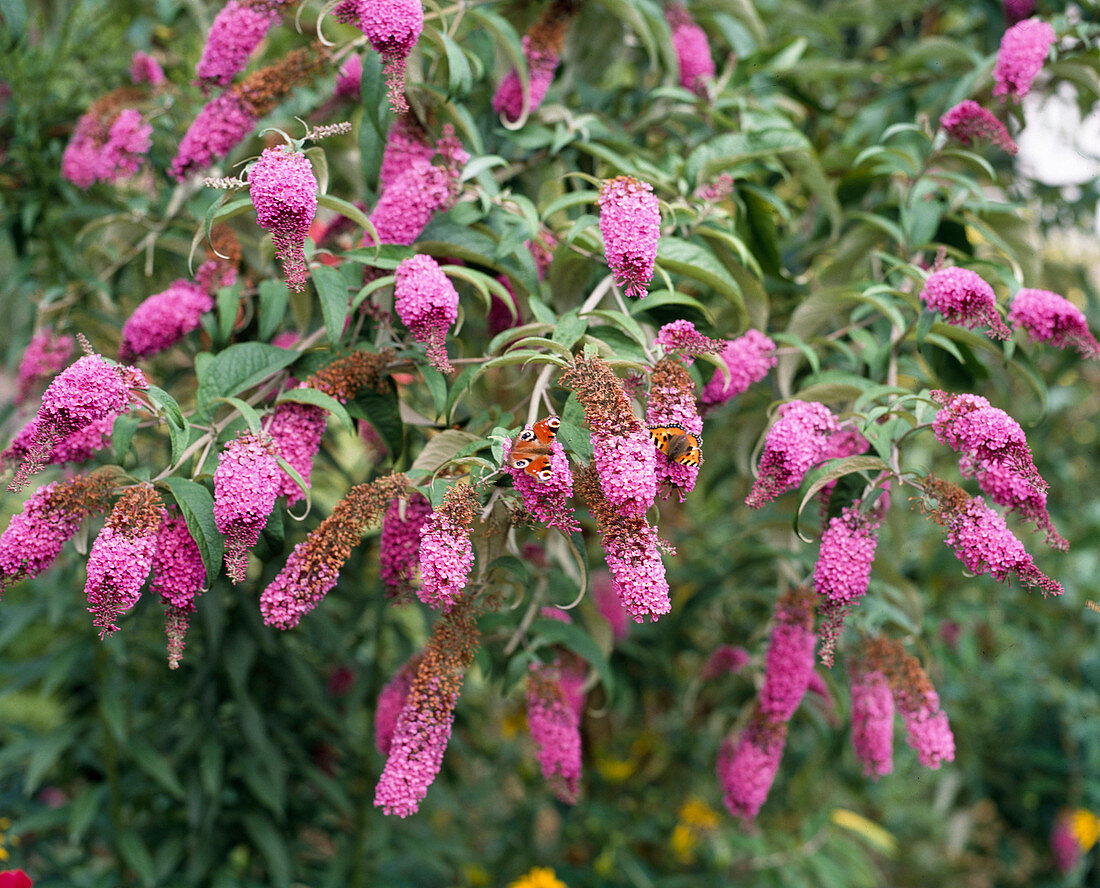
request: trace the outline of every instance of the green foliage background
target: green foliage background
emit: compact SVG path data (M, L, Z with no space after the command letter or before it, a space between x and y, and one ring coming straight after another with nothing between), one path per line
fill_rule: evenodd
M886 370L890 310L912 312L891 292L870 306L862 296L897 263L946 243L956 258L973 257L1001 290L1022 284L1070 294L1097 318L1096 269L1056 248L1061 230L1092 223L1096 186L1063 193L1019 179L1008 156L988 147L937 154L937 176L921 176L937 117L963 97L986 98L1003 19L997 2L701 2L690 9L706 30L725 85L706 103L676 86L675 58L660 7L649 0L588 0L574 25L548 103L520 130L502 128L489 101L537 4L477 4L457 25L459 55L448 61L439 43L422 38L409 78L442 102L471 155L506 162L475 176L480 200L459 203L424 234L430 252L506 267L536 293L516 250L528 233L516 195L598 261L560 249L541 294L552 322L577 307L604 273L591 205L545 213L555 199L585 185L565 175L630 173L654 184L680 227L661 253L674 293L657 277L634 319L651 327L684 316L712 335L732 337L751 324L815 355L786 355L775 374L708 418L701 484L683 506L662 505L661 529L680 550L668 563L674 612L616 645L587 600L574 613L606 659L584 723L584 794L575 808L558 804L542 782L520 716L526 662L501 653L525 606L526 577L499 574L503 597L521 604L482 621L487 643L464 688L443 770L415 818L386 819L371 804L383 760L373 746L373 705L383 682L428 636L432 615L420 606L392 608L380 593L376 532L353 554L335 591L291 633L263 627L255 600L294 544L372 466L355 438L331 425L314 475L313 512L303 524L275 518L260 543L256 578L237 589L220 580L202 598L180 671L165 668L160 605L142 600L115 637L100 643L82 604L83 560L70 552L51 573L9 591L0 608L0 814L12 819L3 847L42 886L503 885L535 865L551 866L567 886L695 886L728 880L754 886L1085 885L1098 877L1095 855L1064 879L1053 870L1046 839L1059 808L1100 809L1098 615L1083 609L1099 567L1100 509L1094 494L1100 370L1068 353L1020 345L1009 357L983 337L948 327L904 355L897 370L910 384L981 392L1023 423L1070 553L1047 553L1035 533L1022 536L1042 569L1065 584L1065 596L1048 600L964 574L940 536L896 491L867 598L848 631L882 628L907 638L930 671L956 734L956 762L931 773L899 741L894 775L867 781L851 754L843 663L826 676L837 710L805 703L795 717L779 776L755 829L745 830L725 815L713 771L716 748L755 695L778 578L809 574L818 549L790 535L794 496L754 514L742 506L769 403L793 393L852 401ZM184 273L194 232L218 195L201 189L161 226L173 187L164 172L201 98L189 82L215 7L197 1L32 3L4 0L0 79L11 90L0 106L0 294L7 324L4 363L13 372L38 317L62 317L112 355L121 322L141 300ZM80 191L57 175L72 124L94 99L123 82L133 49L157 50L177 88L155 117L154 188ZM326 147L332 195L372 203L379 155L371 97L350 113L355 133ZM1069 82L1086 110L1097 100L1096 5L1071 24L1060 4L1040 2L1039 13L1079 40L1045 69L1050 82ZM534 374L506 369L482 378L460 410L470 430L516 424L499 406ZM685 198L722 171L735 175L734 209L717 225L694 217ZM192 403L194 342L154 362L157 384ZM746 645L755 661L744 673L702 684L698 670L719 643ZM289 130L327 98L331 77L299 91L268 121ZM689 852L673 841L683 804L697 798L718 814ZM247 213L233 220L252 270L278 280L260 231ZM462 356L486 354L483 306L465 289ZM268 38L265 60L307 41L316 5ZM905 451L906 464L951 471L952 459L925 434ZM167 443L139 436L124 465L165 465ZM292 300L282 325L307 331L323 323L311 300ZM641 355L627 336L593 321L587 331L629 360ZM842 826L835 810L851 810L886 831ZM548 596L563 605L578 591L557 573ZM425 441L411 426L403 433L407 466ZM348 670L351 690L334 694L328 678ZM407 400L427 411L428 393L410 387ZM826 333L866 321L864 329L827 341ZM211 351L229 345L214 322ZM254 137L231 160L258 153Z

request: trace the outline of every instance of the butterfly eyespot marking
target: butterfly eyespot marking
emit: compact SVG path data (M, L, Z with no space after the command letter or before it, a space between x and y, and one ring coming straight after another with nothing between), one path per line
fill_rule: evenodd
M553 476L553 472L550 467L546 467L541 470L537 473L537 476L540 481L549 481Z
M510 455L507 462L510 467L523 470L526 474L541 482L549 481L553 476L553 471L550 465L550 457L557 430L562 422L558 417L552 415L524 428L513 441Z
M519 441L532 441L536 439L536 436L533 430L529 429L525 429L521 431L517 439Z
M553 415L547 417L544 421L550 428L556 430L560 427L561 423L560 417Z
M531 463L531 459L522 458L519 458L511 460L511 465L516 468L525 468Z

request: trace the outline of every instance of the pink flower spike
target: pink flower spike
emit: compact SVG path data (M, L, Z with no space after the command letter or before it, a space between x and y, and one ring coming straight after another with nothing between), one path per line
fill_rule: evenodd
M759 693L759 708L769 721L776 723L789 721L807 690L814 665L814 603L812 594L797 590L780 597L776 603L773 628L767 653L765 677Z
M251 132L257 121L249 104L235 90L228 90L207 103L200 111L181 140L170 169L171 175L182 183L189 175L210 166L216 158L225 156Z
M563 684L560 664L542 665L532 663L527 679L527 719L532 738L538 747L537 756L544 777L550 783L556 797L569 805L576 802L581 770L580 708L572 705Z
M940 124L946 133L964 146L969 146L973 139L984 139L1000 147L1008 153L1014 155L1018 152L1018 148L1005 127L993 114L973 100L964 100L947 111L940 119Z
M878 538L878 523L859 512L856 503L831 519L827 528L822 535L820 549L814 572L814 587L816 592L831 603L846 606L857 603L866 593Z
M141 588L151 568L158 531L163 519L167 514L151 484L142 484L126 492L116 505L93 545L88 560L85 592L89 609L102 638L118 630L116 622L120 616L130 610L139 598Z
M850 671L852 734L852 741L857 759L863 764L864 775L876 777L890 774L893 769L894 702L887 679L878 671L855 668Z
M274 451L274 444L268 436L261 437L243 433L227 444L220 456L214 476L214 518L218 530L226 537L225 562L227 574L234 583L242 582L245 577L248 550L255 545L274 507L281 485L281 473Z
M647 286L653 275L660 234L660 213L659 204L651 185L629 176L621 176L604 181L597 200L600 210L599 228L604 239L606 257L617 284L625 288L625 296L641 298L647 295Z
M822 458L830 435L840 428L830 409L817 402L791 401L781 405L777 412L777 419L766 434L764 448L759 462L758 475L746 502L750 508L758 509L781 494L798 486L807 471Z
M158 87L165 82L165 76L162 67L154 57L139 50L134 52L131 63L130 74L132 82L136 84L147 82L154 88Z
M1017 101L1028 93L1034 79L1040 71L1056 36L1053 27L1048 23L1036 18L1030 18L1019 22L1008 29L1003 35L993 73L995 82L993 96L1008 96Z
M723 351L729 345L726 341L712 339L698 332L692 322L680 319L666 324L659 329L655 342L668 354L675 353L686 365L691 365L695 358L703 354L715 354Z
M404 708L416 674L421 662L421 654L414 654L384 686L378 697L374 720L375 742L376 747L381 754L388 755L399 716Z
M200 286L183 279L178 279L163 292L150 296L139 305L123 325L119 352L120 360L131 361L150 357L172 346L185 335L199 326L202 315L213 308L213 299Z
M305 240L316 213L318 184L306 155L293 150L290 146L281 145L265 149L260 158L251 168L248 176L250 196L256 209L258 224L272 234L275 249L282 261L288 287L295 292L304 291L307 267L304 252Z
M404 93L404 78L407 58L418 40L423 27L423 8L420 0L343 0L333 11L339 21L355 24L367 37L373 49L380 54L385 62L385 73L389 89L388 95L391 107L396 114L407 114L408 106Z
M357 102L361 94L362 58L357 52L347 58L339 70L334 87L334 97Z
M592 592L595 606L599 613L608 624L614 640L618 641L628 637L630 629L630 615L621 602L616 590L615 582L607 571L601 570L592 575Z
M379 172L379 186L384 191L391 186L403 172L412 167L416 161L423 161L429 164L436 150L413 115L404 115L396 118L388 133Z
M601 488L608 501L624 516L642 518L653 504L657 491L656 464L656 452L648 431L638 430L625 435L593 435L594 454L593 463L599 476Z
M930 308L940 312L949 323L972 329L980 324L986 324L990 328L986 333L993 339L1007 339L1011 333L996 311L996 296L991 286L974 272L963 268L952 267L933 272L926 281L920 297Z
M1025 19L1029 18L1033 14L1035 7L1035 0L1003 0L1002 5L1007 25L1010 27Z
M737 674L750 660L749 653L741 646L721 645L711 653L700 672L700 678L705 681L714 679L727 674Z
M1071 345L1083 359L1100 360L1100 345L1089 329L1085 315L1080 309L1063 297L1048 290L1023 288L1019 291L1013 301L1007 318L1016 328L1026 331L1033 341L1047 343L1061 350Z
M389 506L383 520L379 547L380 577L391 596L413 585L419 576L419 553L421 542L421 531L433 511L429 502L423 495L414 492L404 501L395 499Z
M468 486L456 484L447 491L443 501L422 527L419 555L421 575L421 583L417 593L421 601L433 608L448 610L457 601L465 586L474 560L473 546L470 538L471 526L475 513L476 499Z
M29 445L27 454L9 486L10 490L20 490L31 475L37 473L58 444L109 416L114 416L129 408L131 387L146 388L147 384L141 371L131 367L108 364L100 355L92 354L81 358L54 379L44 393L41 406L36 417L37 426L33 442Z
M398 315L417 341L425 344L430 363L441 372L447 374L455 372L446 355L445 341L448 330L457 318L459 298L456 289L433 258L422 253L402 261L395 272L394 306Z
M309 487L314 459L318 451L327 423L327 413L322 408L307 404L289 401L277 404L266 430L273 440L276 453L295 469ZM286 497L288 506L293 505L306 496L294 479L280 467L281 486L278 493Z
M717 765L717 777L724 794L724 801L730 814L746 823L754 821L773 784L785 746L787 726L785 722L776 725L770 724L756 713L736 740L732 735L724 741L719 751Z
M527 61L529 78L528 87L528 111L533 111L540 106L553 80L555 72L560 61L560 55L551 48L532 43L532 35L528 34L522 38L522 50ZM523 103L522 85L517 71L513 68L504 78L492 99L492 108L510 122L516 122L522 115Z
M706 81L712 79L716 73L706 34L694 20L686 8L678 3L673 3L665 6L665 16L671 29L672 43L679 62L681 86L701 96L706 96Z
M195 609L195 599L203 590L206 584L206 571L199 549L182 517L175 515L164 521L157 535L152 562L153 577L149 591L160 594L166 609L165 629L168 641L167 645L169 669L177 669L184 650L186 632Z
M228 85L237 73L245 68L250 57L271 28L279 18L279 2L249 2L245 0L229 0L216 16L207 37L203 52L196 69L199 82L206 94L212 87Z
M747 390L750 385L763 379L777 363L775 342L759 331L752 328L740 337L726 343L720 355L729 370L728 380L720 371L715 373L702 392L701 402L710 408L723 404Z

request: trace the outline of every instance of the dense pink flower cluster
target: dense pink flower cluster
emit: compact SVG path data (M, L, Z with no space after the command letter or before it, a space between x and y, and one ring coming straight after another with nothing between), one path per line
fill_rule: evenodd
M528 67L528 108L529 112L539 108L553 80L560 58L559 54L544 46L532 42L531 35L525 35L522 39L522 46ZM511 123L518 120L523 112L524 99L521 82L517 70L511 69L498 88L492 100L493 109Z
M866 593L878 538L878 523L862 513L854 506L842 509L841 514L832 518L822 536L820 549L814 572L814 588L817 593L833 603L847 606L858 602Z
M166 79L162 68L158 61L150 55L139 50L133 53L131 62L130 73L132 82L136 84L146 82L155 88L164 83Z
M463 485L454 485L447 493L443 502L431 515L421 529L421 542L419 552L421 583L417 593L421 601L436 609L448 609L454 604L465 587L474 559L473 545L470 538L471 526L474 514L472 495Z
M213 86L224 86L231 82L236 74L245 68L249 58L279 18L279 4L274 2L239 0L229 0L217 14L210 29L196 72L203 89L208 92Z
M265 149L258 160L248 171L249 193L256 210L258 224L271 233L276 251L282 261L288 287L297 293L304 289L307 268L304 252L304 244L317 209L317 196L318 184L307 156L286 144Z
M531 736L537 747L536 756L545 779L549 782L556 796L562 801L571 804L575 803L581 774L580 709L571 703L563 687L560 665L541 665L532 663L527 680L527 719Z
M373 49L381 55L385 62L385 73L389 87L388 95L391 106L395 113L402 114L409 110L404 93L404 80L407 57L418 40L423 27L423 9L420 0L344 0L334 8L334 15L339 21L355 24L367 37Z
M163 522L156 538L152 563L153 576L149 591L160 594L166 608L166 630L169 668L178 668L184 648L186 632L195 609L195 599L206 586L206 570L198 547L182 516L172 515Z
M1082 856L1082 849L1073 826L1072 815L1063 813L1057 817L1053 826L1049 840L1051 852L1058 870L1063 874L1067 874L1076 867Z
M920 298L932 309L940 312L950 323L971 329L980 324L989 325L988 335L994 339L1007 339L1011 333L996 311L996 296L991 286L973 271L964 268L950 267L933 272L926 280Z
M1039 19L1031 18L1019 22L1008 28L1002 38L993 73L995 82L993 96L1009 96L1015 99L1021 98L1028 93L1034 79L1041 70L1050 48L1055 41L1056 35L1051 25Z
M113 417L129 408L130 387L147 388L147 383L141 371L131 367L109 365L100 355L92 354L80 358L55 378L46 389L35 422L34 439L29 444L24 461L16 472L9 489L20 490L30 476L38 472L57 446L73 435L108 417ZM82 450L87 442L80 442L77 449Z
M24 403L41 381L51 377L64 367L72 351L74 340L72 336L55 334L51 328L45 328L34 335L23 354L17 372L17 387L16 404L20 405Z
M251 107L236 91L231 90L223 93L206 104L196 117L181 140L169 172L181 182L192 172L209 167L217 157L225 156L249 134L255 126L256 120Z
M948 516L946 541L954 550L956 556L970 573L977 574L987 573L1000 582L1008 582L1014 574L1025 586L1037 586L1046 594L1063 594L1062 585L1041 573L1018 538L1011 533L1003 518L980 498L971 498L967 505Z
M715 373L702 392L701 399L703 404L711 407L723 404L747 390L750 385L763 379L778 362L775 355L776 343L758 330L750 329L743 335L726 343L720 355L729 370L728 381L720 371Z
M656 452L648 432L640 429L625 435L593 435L593 461L599 476L601 486L608 501L625 516L642 517L653 504L657 492L656 461Z
M174 345L187 333L199 327L201 315L213 308L213 299L200 285L179 278L164 291L150 296L139 305L123 325L119 352L120 360L129 361L147 358Z
M723 644L716 648L707 659L700 672L700 678L704 680L711 680L727 674L735 674L748 664L750 657L747 651L742 647Z
M421 656L415 653L384 686L378 697L374 719L375 745L381 754L388 755L399 717L405 706L415 676L421 662Z
M22 511L14 515L0 538L0 593L22 578L38 576L53 564L65 542L74 535L85 517L106 507L109 485L104 478L94 476L88 477L80 476L64 481L53 482L37 489L23 504Z
M920 763L926 767L936 770L942 762L953 761L955 753L954 738L946 714L939 707L939 700L935 691L931 691L923 703L910 709L903 709L900 701L895 698L904 720L907 734L907 743L917 752Z
M775 726L755 716L737 738L728 737L720 747L717 763L717 777L724 794L724 802L731 815L747 823L754 820L767 797L774 780L785 747L787 726L785 722Z
M457 290L435 260L427 255L419 254L402 261L395 271L394 306L398 315L417 341L425 344L430 363L443 373L453 373L454 369L447 358L445 343L447 332L457 317L459 298Z
M382 526L379 551L380 577L391 595L410 586L416 581L419 571L419 553L421 541L421 531L432 512L431 505L423 495L414 492L404 501L394 500L387 509Z
M661 558L657 529L647 523L632 533L604 538L605 556L619 600L635 622L643 622L647 616L654 620L671 611L670 593L664 565ZM644 522L645 518L637 518L638 522Z
M94 107L80 119L62 157L62 175L80 188L87 189L97 181L113 183L126 176L136 173L151 147L152 126L145 122L138 110L125 108L109 121L102 118Z
M110 445L114 423L119 414L113 412L58 441L44 457L37 455L35 459L41 459L43 464L62 464L68 462L84 462L97 452ZM40 420L36 416L18 433L7 450L0 454L0 463L4 463L25 460L34 452L39 435Z
M671 29L672 43L679 62L680 74L680 85L700 95L706 95L706 80L714 78L715 68L706 34L695 22L685 7L675 2L665 6L665 16Z
M775 620L766 657L765 675L758 699L760 711L772 722L788 722L805 694L813 670L815 641L812 603L808 597L795 594L782 596L777 602L774 616Z
M758 469L758 475L746 502L750 508L758 509L784 492L796 487L810 468L821 460L830 435L840 429L836 419L826 406L818 402L790 401L781 405L777 412L777 419L767 433Z
M382 807L385 814L403 818L416 812L430 785L438 773L451 733L454 709L459 692L445 690L438 679L432 679L425 695L408 696L391 736L386 764L376 789L375 806Z
M357 102L361 96L362 57L357 53L352 53L343 63L336 78L333 97Z
M820 458L820 463L832 459L838 459L865 453L870 449L870 444L853 424L842 424L839 430L830 434ZM830 481L824 485L818 493L818 497L823 509L823 518L826 511L832 494L838 481Z
M971 141L977 139L987 140L1013 155L1018 152L1018 148L1005 127L992 113L973 100L965 100L950 108L940 119L940 124L947 134L965 146L970 145Z
M877 670L864 670L857 667L850 670L852 741L857 759L863 764L864 775L876 777L889 774L893 771L894 702L890 687L884 675Z
M437 149L429 140L426 134L412 115L403 115L396 118L388 133L379 172L379 186L384 190L394 184L401 175L419 160L429 164Z
M449 171L424 159L413 159L383 192L369 217L382 244L412 245L436 213L449 205L453 199L454 177ZM363 240L364 246L373 246L373 241L368 231Z
M126 492L117 503L89 553L85 591L89 610L102 638L118 630L117 619L132 608L140 596L140 591L151 568L159 529L167 514L151 485L143 484Z
M257 541L273 509L281 487L281 472L274 451L274 445L270 438L243 433L227 444L220 456L214 476L214 517L218 531L226 537L225 562L227 573L234 584L243 581L247 564L247 552Z
M1084 313L1064 297L1047 290L1025 288L1016 293L1007 318L1016 328L1025 330L1034 341L1047 343L1061 349L1071 345L1084 359L1100 359L1100 345L1090 331Z
M600 208L599 227L604 240L606 258L618 284L623 287L628 297L645 298L648 284L653 275L660 234L660 212L658 200L651 185L629 176L620 176L604 181L597 201Z
M542 481L522 468L508 467L515 488L522 496L525 508L538 520L548 526L557 528L567 534L581 530L569 501L573 494L573 476L562 444L555 440L551 445L549 460L550 477ZM510 454L512 442L506 442L504 455L506 463ZM527 424L526 429L533 428Z
M976 477L982 490L995 502L1012 509L1044 531L1051 545L1061 550L1068 548L1068 543L1053 527L1046 507L1048 486L1035 467L1023 430L1015 420L1004 411L991 405L984 397L969 394L953 395L937 390L932 393L933 399L943 405L932 423L937 440L960 453L960 470L965 477Z
M273 440L276 453L295 469L309 487L314 459L318 451L327 421L327 413L322 408L307 404L287 401L276 405L269 424L266 430ZM306 496L293 478L280 467L281 483L279 493L287 498L287 505L293 505Z
M662 325L654 341L668 354L675 353L689 366L699 355L722 352L727 346L727 341L712 339L698 332L691 321L681 319Z

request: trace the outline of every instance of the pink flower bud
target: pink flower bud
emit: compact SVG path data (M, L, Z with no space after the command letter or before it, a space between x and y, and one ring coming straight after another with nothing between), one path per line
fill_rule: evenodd
M213 309L213 300L200 286L180 278L162 292L149 297L138 306L123 325L119 352L120 360L129 361L147 358L174 345L187 333L199 327L202 314Z
M624 287L627 297L645 298L647 286L653 275L660 232L660 208L652 186L629 176L620 176L604 182L597 200L600 210L599 227L605 243L605 252L608 264L615 276L616 283Z
M448 330L457 318L459 296L453 285L433 258L422 253L402 261L395 272L394 306L398 315L417 341L425 344L430 362L443 373L455 372L446 355L445 341Z
M235 584L244 580L247 563L247 551L255 545L274 507L281 485L281 472L274 453L274 445L270 438L243 433L227 444L220 456L214 476L214 516L217 529L226 537L225 562L227 573Z
M990 328L987 333L992 339L1007 339L1011 333L996 311L996 296L991 286L974 272L963 268L952 267L933 272L926 281L920 297L930 308L940 312L948 322L971 329L980 324L987 324Z
M260 158L250 169L248 178L250 196L256 209L258 224L272 234L275 249L282 261L288 287L297 293L304 289L306 270L304 244L316 212L318 184L307 156L285 145L265 149Z

